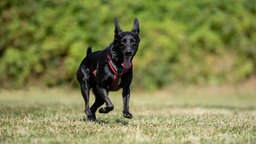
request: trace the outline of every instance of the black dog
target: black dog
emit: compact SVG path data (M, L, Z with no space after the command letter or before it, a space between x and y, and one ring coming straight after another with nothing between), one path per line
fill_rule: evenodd
M139 35L139 24L138 19L134 19L134 25L132 30L127 32L123 32L120 27L117 20L115 18L115 31L114 40L108 47L101 51L97 51L92 53L91 46L88 47L87 52L87 56L83 60L80 65L77 72L77 79L79 82L81 88L81 92L85 102L85 113L87 116L89 121L96 121L96 117L95 113L99 107L106 103L106 107L102 107L99 109L99 113L107 113L113 110L114 106L110 100L108 96L108 91L116 91L122 88L123 90L122 94L123 98L123 116L126 118L132 118L133 116L129 111L130 87L132 80L133 71L132 70L132 60L136 53L137 52L140 40ZM89 108L89 94L91 87L95 97L95 101L93 105Z

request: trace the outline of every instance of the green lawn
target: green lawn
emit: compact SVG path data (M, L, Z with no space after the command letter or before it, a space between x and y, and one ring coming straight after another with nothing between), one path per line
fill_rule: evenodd
M113 144L130 143L128 144L141 143L150 143L154 144L163 143L250 143L256 143L256 89L252 86L243 86L203 87L185 87L179 86L171 87L155 92L141 92L137 91L132 93L130 109L135 118L129 120L122 117L122 109L121 92L110 93L110 97L115 105L115 110L107 114L97 114L100 123L96 123L88 122L83 120L85 116L83 112L84 103L79 90L71 90L66 88L48 89L31 88L24 90L0 90L0 144L8 143L12 144L17 143L68 143Z

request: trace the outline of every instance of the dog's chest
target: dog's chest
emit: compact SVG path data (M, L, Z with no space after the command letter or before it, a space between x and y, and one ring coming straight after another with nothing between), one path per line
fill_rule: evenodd
M120 87L122 80L122 75L123 73L120 74L111 72L109 71L106 72L106 71L102 74L106 76L102 77L98 77L99 72L98 72L97 68L96 70L94 70L93 74L95 78L96 78L99 83L97 84L102 83L99 85L101 85L107 89L107 90L112 91L116 91L120 89Z
M97 83L105 88L110 91L116 91L120 89L122 84L122 78L124 74L130 70L130 68L126 69L125 69L122 67L117 67L117 62L113 60L112 59L109 54L106 54L106 61L102 63L99 62L96 69L93 72L94 77L97 79Z
M121 79L122 79L122 75L118 74L113 74L113 77L109 79L111 79L109 82L108 80L107 89L111 91L116 91L120 89Z

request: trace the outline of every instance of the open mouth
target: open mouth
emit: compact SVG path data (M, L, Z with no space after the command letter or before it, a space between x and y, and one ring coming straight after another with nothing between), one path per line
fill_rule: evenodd
M132 56L124 56L124 59L122 65L124 69L129 69L131 66L131 60Z

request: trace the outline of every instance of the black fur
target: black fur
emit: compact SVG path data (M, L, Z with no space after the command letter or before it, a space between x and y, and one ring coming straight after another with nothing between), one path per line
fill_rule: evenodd
M87 56L83 60L80 65L77 71L77 79L80 85L82 95L84 99L85 103L85 113L87 116L89 121L96 121L96 114L97 109L105 103L107 106L99 108L99 113L107 113L113 110L114 106L108 96L109 91L115 91L122 87L123 91L122 95L123 99L123 116L126 118L131 118L134 116L129 112L130 89L130 85L132 81L132 77L133 73L132 68L132 60L136 53L137 52L140 40L139 35L139 24L138 19L134 19L134 25L132 30L127 32L123 32L119 25L117 20L115 18L115 33L113 42L107 47L101 51L92 52L92 48L90 45L87 50ZM94 104L90 108L89 103L89 98L90 90L91 88L95 96L95 100Z

